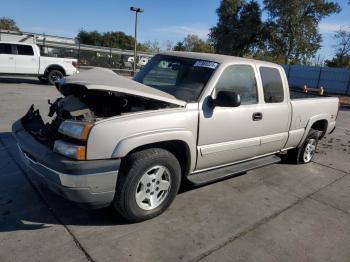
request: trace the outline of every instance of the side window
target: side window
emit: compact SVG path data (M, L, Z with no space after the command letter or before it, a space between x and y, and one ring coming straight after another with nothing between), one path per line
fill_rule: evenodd
M264 101L267 103L276 103L283 102L284 98L284 93L283 84L279 70L275 68L264 67L260 67L260 73L262 81L264 96Z
M238 93L241 97L241 104L254 104L258 102L257 86L254 69L249 65L233 65L226 68L220 77L218 82L216 85L216 92L223 90L226 91L232 91Z
M0 46L0 54L12 54L11 44L9 44L1 43Z
M22 55L33 56L34 54L32 46L26 45L17 45L17 49L18 55Z

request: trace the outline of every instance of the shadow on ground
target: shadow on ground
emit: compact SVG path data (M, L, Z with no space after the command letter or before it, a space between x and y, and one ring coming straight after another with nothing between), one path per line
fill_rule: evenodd
M70 202L51 192L34 179L30 179L29 175L25 173L24 167L20 165L17 147L10 132L0 133L0 228L0 232L19 230L31 230L40 229L51 224L62 223L68 225L115 225L127 223L111 207L97 210L86 210Z
M123 225L128 223L112 207L94 210L85 209L51 192L31 175L29 175L19 161L19 157L16 144L10 132L0 133L0 232L6 232L20 230L32 230L41 229L56 224L90 226ZM189 181L184 180L178 194L182 194L198 188L193 186ZM246 173L242 173L235 176L240 176Z
M11 77L0 77L0 83L17 84L27 84L44 85L48 85L43 83L42 83L37 79L33 77L28 78L22 77L15 77L17 78Z

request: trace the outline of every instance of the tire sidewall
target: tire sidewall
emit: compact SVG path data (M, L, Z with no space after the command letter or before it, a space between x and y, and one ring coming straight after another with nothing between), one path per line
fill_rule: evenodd
M60 78L61 80L64 76L62 72L58 70L51 70L48 74L48 80L51 85L54 85L56 81L57 81L59 80L53 81L51 78L53 73L57 73L61 74L61 78Z
M301 148L301 150L299 150L298 158L298 162L302 164L306 164L311 162L313 159L315 155L315 151L314 153L310 160L307 162L304 161L303 157L306 147L308 143L311 139L315 139L316 142L315 149L316 152L318 143L319 138L318 133L316 130L311 130L308 135L303 144Z
M128 215L127 219L136 222L146 220L156 216L160 214L166 210L173 201L179 189L181 181L181 169L179 164L176 158L169 152L164 150L163 154L159 155L150 155L144 159L135 159L127 173L123 174L125 177L123 182L121 181L124 185L124 192L123 196L118 197L125 197L124 201L125 207L128 211ZM170 190L168 194L162 203L157 207L151 210L145 210L139 207L136 201L136 197L135 195L138 183L144 173L155 165L161 165L165 167L169 170L170 174L169 174L171 183L170 186ZM117 191L122 189L117 187Z

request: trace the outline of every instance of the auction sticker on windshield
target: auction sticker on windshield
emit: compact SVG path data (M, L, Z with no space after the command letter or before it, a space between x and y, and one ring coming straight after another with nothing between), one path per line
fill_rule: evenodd
M194 65L194 67L204 67L214 69L218 66L218 63L207 61L196 61Z

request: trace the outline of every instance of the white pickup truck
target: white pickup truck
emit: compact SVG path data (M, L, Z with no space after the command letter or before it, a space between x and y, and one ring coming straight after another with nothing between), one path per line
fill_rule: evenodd
M77 70L78 64L77 59L45 57L40 56L40 50L38 45L19 42L8 42L0 41L0 75L26 75L37 76L41 82L48 82L52 84L66 76L72 75L78 72Z

